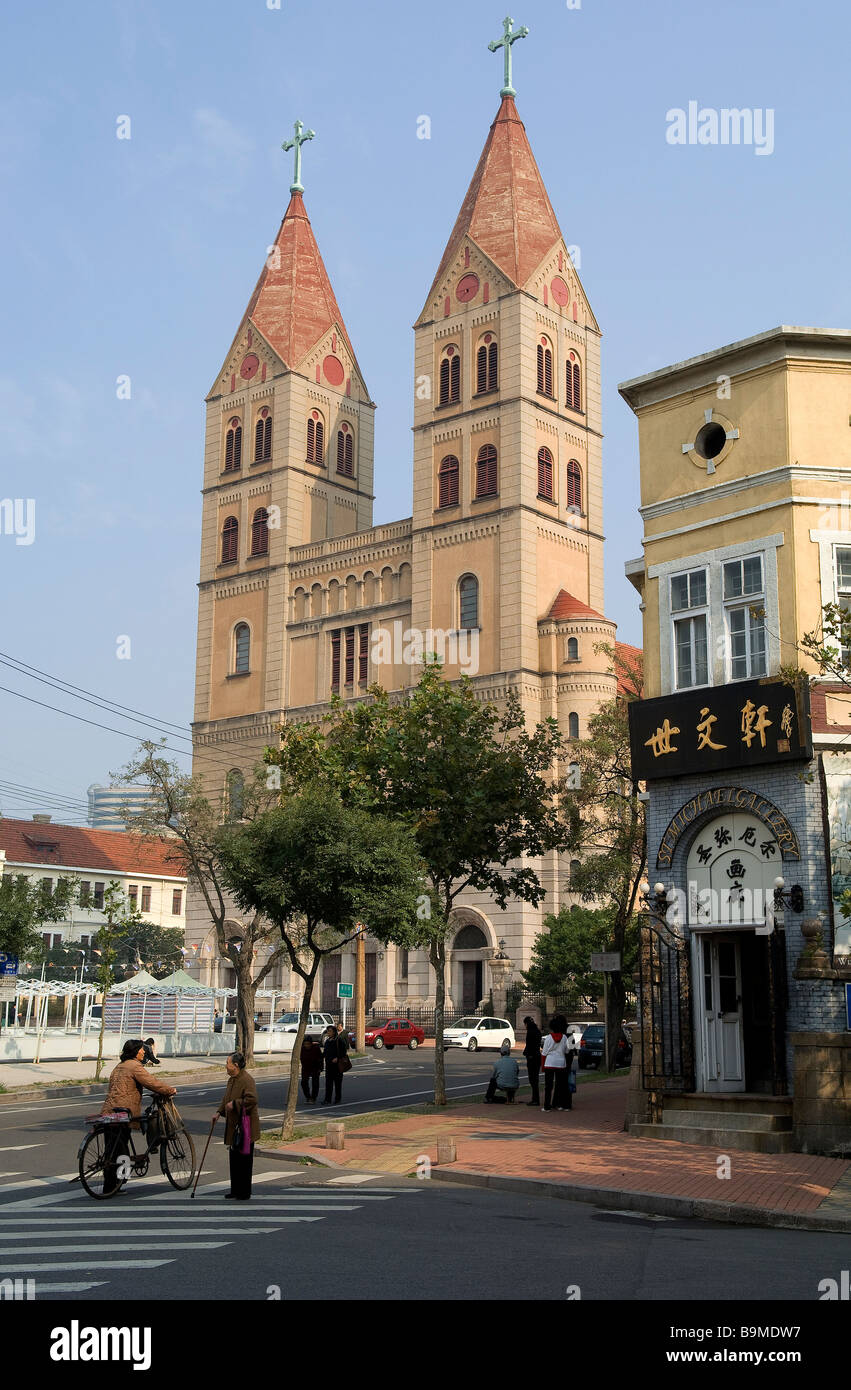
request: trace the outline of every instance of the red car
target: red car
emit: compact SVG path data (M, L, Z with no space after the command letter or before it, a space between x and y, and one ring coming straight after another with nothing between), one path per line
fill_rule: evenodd
M365 1033L366 1046L373 1046L377 1049L386 1048L391 1049L397 1045L407 1046L410 1050L414 1050L424 1042L425 1035L423 1030L406 1019L392 1019L383 1024L367 1029Z

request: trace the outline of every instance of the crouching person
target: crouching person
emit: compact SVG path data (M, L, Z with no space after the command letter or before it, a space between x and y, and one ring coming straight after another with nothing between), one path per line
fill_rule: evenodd
M519 1066L516 1060L511 1057L511 1045L507 1039L501 1044L500 1055L495 1064L488 1086L485 1098L487 1102L501 1103L504 1101L513 1102L519 1085ZM496 1096L496 1090L504 1091L504 1096Z

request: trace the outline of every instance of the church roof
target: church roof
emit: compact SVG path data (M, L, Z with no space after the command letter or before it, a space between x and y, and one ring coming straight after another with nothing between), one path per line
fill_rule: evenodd
M579 619L586 618L607 620L604 615L586 605L567 591L561 589L547 615L547 619Z
M270 252L243 317L241 328L249 318L286 365L293 370L332 326L338 328L355 360L355 355L304 205L302 194L296 191L291 197L274 244L277 254Z
M523 286L547 254L561 238L561 232L522 122L519 117L513 97L505 96L492 126L442 259L429 296L434 293L466 234L516 286Z

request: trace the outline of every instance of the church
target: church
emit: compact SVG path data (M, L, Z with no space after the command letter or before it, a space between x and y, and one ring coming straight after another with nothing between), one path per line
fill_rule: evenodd
M193 763L208 792L235 806L242 783L286 721L319 721L333 695L355 702L375 682L394 692L416 683L422 651L438 650L448 680L469 674L479 698L498 704L515 691L529 724L553 716L569 739L585 738L590 715L617 691L611 661L597 649L615 641L615 624L604 615L600 333L520 118L511 81L512 44L526 32L505 21L505 78L498 109L456 219L415 324L412 515L373 526L374 403L308 216L301 174L303 147L314 135L297 121L292 142L295 166L289 206L207 400ZM486 895L471 893L455 914L457 929L450 939L447 1006L467 1010L504 997L505 985L527 967L544 915L571 901L568 864L554 854L538 866L548 896L540 908L517 902L500 911ZM427 1006L434 1000L427 955L367 942L366 1007L381 1009ZM228 983L202 903L190 900L187 940L199 949L205 980ZM354 979L354 957L348 948L324 960L316 1006L336 1010L337 983ZM301 996L288 973L266 983Z

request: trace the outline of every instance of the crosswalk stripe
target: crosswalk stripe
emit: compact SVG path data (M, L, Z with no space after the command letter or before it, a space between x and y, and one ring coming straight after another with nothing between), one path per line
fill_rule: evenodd
M17 1170L9 1172L0 1173L0 1178L7 1178L11 1177L20 1176L24 1170Z
M38 1297L46 1293L75 1293L84 1292L90 1289L102 1286L109 1281L99 1281L47 1283L36 1279L35 1284L36 1296Z
M160 1229L145 1226L145 1236L167 1237L198 1236L221 1236L223 1233L220 1227L199 1227L192 1225L182 1229L173 1225ZM31 1231L10 1232L3 1226L2 1237L4 1241L17 1241L31 1239L35 1233ZM110 1226L108 1232L109 1236L137 1236L139 1227L118 1227ZM73 1232L67 1231L63 1233L57 1233L57 1241L51 1249L60 1247L62 1241L73 1238ZM275 1226L253 1227L249 1234L273 1233ZM91 1230L83 1230L81 1234L94 1237L98 1233ZM109 1246L99 1246L98 1249L109 1249Z
M88 1261L54 1262L39 1265L35 1270L31 1264L4 1266L4 1276L23 1274L32 1276L38 1273L80 1270L89 1272L95 1270L153 1269L174 1262L174 1259L160 1259L130 1260L118 1261Z
M44 1142L1 1147L0 1148L0 1153L5 1152L18 1151L30 1149L37 1147L41 1147L45 1146L46 1141L42 1141Z
M55 1242L48 1246L30 1246L26 1253L32 1255L65 1253L70 1254L81 1253L98 1254L115 1251L124 1252L127 1244L66 1245L60 1242ZM217 1242L188 1242L179 1244L169 1243L160 1245L159 1249L188 1249L211 1250L230 1244L229 1240ZM21 1251L16 1248L0 1248L0 1257L20 1255Z

